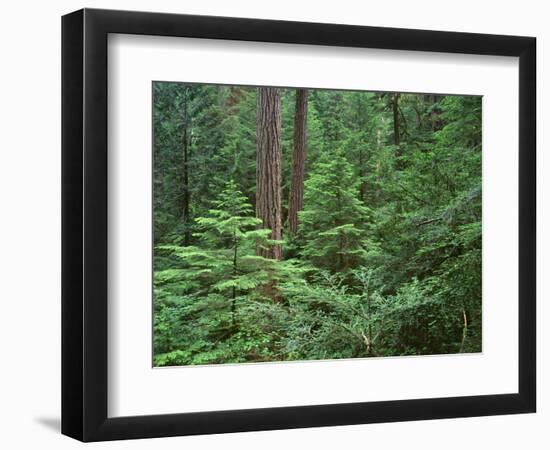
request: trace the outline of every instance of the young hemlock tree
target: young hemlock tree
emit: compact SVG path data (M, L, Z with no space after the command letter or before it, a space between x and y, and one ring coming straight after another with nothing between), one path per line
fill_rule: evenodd
M337 271L345 271L362 263L369 254L376 252L376 246L369 238L368 228L370 211L359 199L359 182L351 165L346 159L343 151L339 150L319 161L305 183L304 208L299 214L300 222L300 236L303 242L302 255L309 260L317 267Z
M180 291L180 295L189 295L191 311L201 310L200 327L207 332L201 337L215 353L202 354L201 361L211 357L213 362L227 362L223 356L224 361L220 361L219 347L234 335L240 335L258 320L251 320L249 302L271 302L271 292L266 292L265 286L273 287L281 280L288 281L301 272L292 261L283 262L253 254L258 246L267 249L281 242L269 240L270 230L256 228L262 221L253 216L253 209L232 179L227 184L214 202L207 217L196 218L198 231L195 236L199 245L183 247L171 245L157 246L157 254L163 253L175 261L178 268L155 272L155 286L158 290L156 298ZM177 364L165 355L160 357L165 364ZM243 314L238 311L238 304L244 307ZM182 358L182 353L177 353L178 357Z
M269 229L258 229L257 226L261 224L261 220L253 216L253 209L232 179L226 185L217 200L213 201L214 208L209 210L209 216L197 218L196 223L201 231L194 233L201 245L177 248L171 247L175 255L193 269L189 274L208 283L209 290L220 294L229 301L230 305L232 326L235 326L235 312L237 298L270 281L270 273L274 271L274 260L253 255L253 250L256 245L268 248L279 243L268 238L271 232Z

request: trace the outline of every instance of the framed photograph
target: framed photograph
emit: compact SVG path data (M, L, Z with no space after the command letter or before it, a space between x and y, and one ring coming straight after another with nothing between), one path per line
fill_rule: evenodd
M83 441L94 441L536 412L536 273L535 38L311 23L84 9L62 17L62 433Z

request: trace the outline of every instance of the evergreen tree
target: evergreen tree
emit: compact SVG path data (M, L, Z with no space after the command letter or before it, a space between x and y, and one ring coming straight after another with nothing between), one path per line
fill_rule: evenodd
M180 290L183 295L192 294L191 299L200 293L202 298L193 300L192 310L199 308L202 312L202 327L207 335L202 337L209 348L213 348L215 359L221 358L216 345L212 346L212 337L218 342L227 340L249 328L257 320L252 320L246 313L240 314L237 308L238 302L247 310L249 302L257 302L263 299L271 302L271 296L265 295L263 290L258 288L283 280L288 283L301 272L290 262L283 262L254 255L254 249L258 245L268 248L280 243L268 238L271 233L270 229L257 229L261 221L253 216L252 208L234 182L230 180L213 203L214 208L210 209L208 216L196 219L199 231L195 233L198 240L198 246L181 247L172 245L157 246L157 254L169 255L178 267L155 272L155 286L161 298L166 291ZM168 352L158 357L167 364L180 360L185 356L180 352Z
M214 208L209 210L208 216L195 219L200 230L194 234L198 238L199 246L178 247L170 246L159 247L163 250L170 250L187 268L180 273L185 277L199 281L207 290L219 293L229 300L232 324L234 325L237 298L243 294L255 289L271 280L271 274L275 269L275 262L269 259L249 254L256 245L268 248L279 243L268 238L272 230L257 228L261 221L253 216L253 210L232 179L226 185L216 200L213 201Z
M279 241L282 237L282 220L281 187L282 180L280 139L281 131L280 100L280 93L278 88L258 88L257 101L257 134L256 138L257 144L256 173L256 216L261 219L262 226L270 229L270 238ZM281 246L277 244L268 249L258 245L257 254L274 259L281 259Z
M300 215L300 237L304 243L302 255L312 262L316 267L329 269L333 271L345 271L364 261L369 252L374 251L374 245L367 238L368 233L369 210L359 199L359 180L355 177L352 166L346 159L343 151L339 150L332 155L320 160L305 183L304 208Z
M290 189L289 200L288 226L290 235L293 236L298 232L298 213L303 209L303 199L307 137L307 101L308 91L305 89L296 89L296 102L294 126L293 152L292 161L292 177Z
M169 365L480 352L482 335L481 244L481 97L427 94L379 93L308 89L307 103L292 89L157 82L153 83L154 365ZM288 224L288 239L282 240L282 223ZM302 176L304 181L303 207L299 203ZM303 151L307 133L307 161Z

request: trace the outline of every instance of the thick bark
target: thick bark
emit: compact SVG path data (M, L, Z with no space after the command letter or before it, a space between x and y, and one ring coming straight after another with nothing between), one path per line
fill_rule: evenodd
M257 98L257 153L256 176L256 216L262 220L262 227L271 229L269 239L280 240L282 236L281 219L281 157L280 138L281 126L280 103L280 91L276 88L263 87L258 89ZM266 258L281 259L281 245L274 245L267 248L258 246L257 254Z
M292 166L292 174L289 198L289 214L288 218L289 234L292 236L296 234L298 230L298 212L303 209L304 182L305 170L305 164L307 148L307 125L308 91L305 89L296 89L296 101L294 123L294 134Z

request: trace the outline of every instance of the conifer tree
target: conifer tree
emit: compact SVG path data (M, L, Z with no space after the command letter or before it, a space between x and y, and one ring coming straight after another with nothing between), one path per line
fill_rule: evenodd
M482 289L481 97L307 89L298 115L296 89L155 82L153 86L154 362L156 366L191 364L475 352L481 349ZM292 169L306 155L294 143L302 144L307 130L307 171ZM288 239L282 240L281 223L288 225ZM301 207L299 188L304 175L304 201ZM295 133L297 123L304 133Z
M282 182L280 137L281 133L280 92L278 88L260 87L257 94L257 134L256 138L257 146L256 171L256 216L261 219L262 226L270 229L270 238L279 241L282 237L282 220L281 187ZM258 255L274 259L281 259L281 247L278 243L270 248L265 248L259 245L257 249Z
M290 188L288 212L288 219L289 233L292 237L297 233L298 227L298 213L303 209L303 197L305 170L307 139L307 127L308 91L305 89L296 89L296 101L294 123L293 152L292 161L292 176Z
M268 282L274 269L275 261L251 254L255 245L259 242L265 249L279 243L268 238L272 230L255 227L261 224L261 220L254 217L252 208L234 181L230 180L213 203L214 208L209 210L208 216L195 219L201 231L194 234L202 245L175 248L171 248L176 256L192 269L186 275L209 285L210 290L221 293L226 298L230 300L231 317L234 324L237 297L242 294L252 290Z
M343 150L338 150L332 155L326 157L319 161L310 176L305 183L304 209L300 214L300 235L305 244L301 253L317 266L335 271L345 271L364 259L369 251L370 243L367 238L367 225L369 218L369 210L359 199L359 180L355 177L352 165L346 160Z

